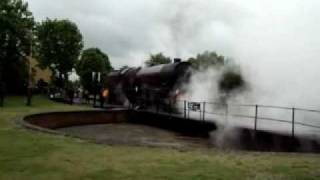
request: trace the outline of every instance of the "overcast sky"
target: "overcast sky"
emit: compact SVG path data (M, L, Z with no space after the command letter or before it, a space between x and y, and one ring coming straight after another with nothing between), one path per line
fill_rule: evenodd
M37 20L40 21L47 18L69 19L77 23L84 37L85 47L98 47L110 55L113 64L117 66L126 64L133 65L141 65L150 53L163 52L172 57L179 57L186 58L196 54L205 50L215 50L223 54L231 55L233 46L234 34L237 25L250 16L251 10L246 7L230 1L198 0L159 0L155 1L145 0L59 0L52 1L36 0L28 0L30 8Z
M28 0L30 8L37 20L41 21L47 17L51 18L66 19L76 22L84 38L85 47L98 47L109 55L112 63L116 67L123 65L137 66L142 64L150 53L162 52L172 57L180 57L184 59L206 50L212 50L224 55L231 57L240 63L244 70L245 76L257 92L271 95L267 99L274 95L274 90L280 94L292 92L291 98L286 98L284 103L297 104L299 99L303 99L304 103L310 105L311 99L320 103L320 85L316 84L320 78L320 62L319 58L320 52L320 0L314 0L171 0L53 0ZM307 99L304 94L313 94Z
M28 0L30 8L38 21L48 18L69 19L77 23L84 37L85 47L98 47L110 55L113 64L118 65L128 64L133 65L140 65L150 53L163 52L171 56L186 58L205 50L213 50L228 56L237 56L236 51L242 51L239 53L246 53L257 46L265 46L260 43L270 43L267 41L282 39L286 41L292 38L300 38L299 30L308 36L319 30L319 24L315 21L319 19L319 1L315 0L283 0L279 1L275 0L181 0L159 0L155 1L145 0L59 0L52 1L48 0ZM243 41L248 42L254 41L254 46L245 50L239 49ZM261 50L276 51L277 48L271 48ZM305 37L301 37L301 40L306 41ZM272 43L277 47L281 45Z

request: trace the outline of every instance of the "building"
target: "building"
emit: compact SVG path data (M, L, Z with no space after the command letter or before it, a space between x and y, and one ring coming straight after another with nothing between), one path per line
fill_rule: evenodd
M49 68L43 69L42 70L39 66L39 64L37 60L33 58L29 58L30 60L31 70L33 78L33 83L37 84L37 82L41 79L45 82L49 84L51 81L52 72L51 71Z

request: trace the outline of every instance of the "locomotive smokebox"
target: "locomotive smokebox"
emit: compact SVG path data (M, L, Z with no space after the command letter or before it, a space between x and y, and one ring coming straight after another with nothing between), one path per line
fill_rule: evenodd
M174 58L174 63L180 63L181 61L181 59L179 58Z

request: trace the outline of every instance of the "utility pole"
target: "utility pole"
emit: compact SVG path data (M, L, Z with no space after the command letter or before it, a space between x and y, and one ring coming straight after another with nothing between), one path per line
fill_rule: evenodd
M31 67L32 51L32 36L33 38L32 29L30 32L30 48L29 57L27 58L28 68L28 75L27 92L27 100L26 104L27 106L31 106L32 92L32 74L31 70L32 71Z
M3 65L2 61L4 61L0 59L0 107L3 107L4 101L4 94L5 92L4 93L5 89L3 79Z
M94 108L96 104L97 94L97 76L98 76L97 72L92 72L93 87L94 95L93 106Z

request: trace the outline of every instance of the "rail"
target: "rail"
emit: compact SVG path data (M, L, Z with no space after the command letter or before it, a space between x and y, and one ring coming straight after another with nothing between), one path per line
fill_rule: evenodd
M148 108L149 111L154 111L158 113L168 113L168 115L182 115L186 119L190 119L190 117L203 121L209 121L213 119L212 116L223 117L226 121L230 117L250 119L254 121L251 124L251 125L255 131L259 130L259 125L264 121L270 122L287 123L290 128L291 129L287 129L290 133L292 137L295 137L297 128L299 126L310 128L314 128L319 129L319 136L320 134L320 111L300 108L290 107L277 106L252 104L230 104L214 102L187 101L187 100L174 102L168 101L165 103L159 104L159 102L154 102L147 100L139 99L141 105L142 101L146 106L144 107L150 107L151 104L155 105L155 108ZM306 113L315 113L317 114L316 118L314 115L310 116L306 115ZM305 121L312 120L316 120L317 123L309 123ZM275 114L280 117L271 117ZM239 110L244 107L247 110ZM271 111L282 111L275 113ZM129 106L134 107L132 104Z

